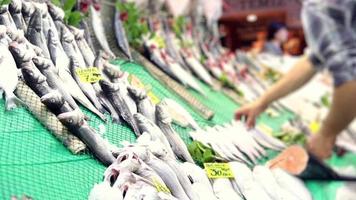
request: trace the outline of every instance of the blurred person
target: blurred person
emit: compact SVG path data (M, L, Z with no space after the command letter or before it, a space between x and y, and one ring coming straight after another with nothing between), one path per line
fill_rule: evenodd
M267 33L267 39L266 43L265 43L262 51L270 54L282 56L283 54L283 52L282 45L287 41L288 37L288 31L286 25L282 23L274 22L268 26Z
M303 26L311 53L301 58L289 72L270 88L257 100L240 108L236 113L236 118L245 117L247 126L254 127L257 116L267 108L269 104L283 97L296 90L308 82L316 73L325 69L329 70L333 76L334 85L333 100L328 114L324 120L318 133L308 138L307 149L312 153L321 159L330 157L338 134L350 124L356 116L356 12L356 0L303 0L302 18Z

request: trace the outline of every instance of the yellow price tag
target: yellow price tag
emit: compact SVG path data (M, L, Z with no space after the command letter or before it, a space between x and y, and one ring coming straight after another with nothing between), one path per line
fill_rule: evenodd
M154 178L153 183L156 188L157 192L162 192L170 194L171 193L168 187L164 185L159 181L155 179Z
M234 178L234 176L230 166L229 163L204 163L204 167L207 174L209 178L215 179L218 178Z
M90 67L88 68L80 69L76 69L76 73L79 77L80 81L86 83L95 83L102 79L101 73L100 72L98 68L94 67Z
M320 129L321 125L320 122L316 121L312 121L309 125L309 128L312 134L316 134Z
M134 87L142 89L148 90L147 94L148 98L150 99L152 103L156 105L157 104L161 101L160 100L150 89L149 91L148 88L151 88L147 86L147 87L141 82L139 78L133 75L130 75L130 76L129 80L131 85Z

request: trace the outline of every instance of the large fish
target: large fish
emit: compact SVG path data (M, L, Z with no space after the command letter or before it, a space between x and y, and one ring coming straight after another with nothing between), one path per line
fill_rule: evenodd
M4 6L0 6L0 24L3 25L7 26L8 28L12 30L16 30L17 28L14 21L11 16L8 10L8 5L2 5Z
M127 58L131 61L132 61L132 57L131 54L130 49L126 35L122 22L120 18L120 11L117 9L115 9L114 23L114 27L117 43L119 47L123 52Z
M43 30L43 21L41 12L38 10L36 10L30 20L29 23L26 36L31 43L41 48L42 50L42 52L45 57L46 58L50 58L50 55L47 47L47 43L45 37L42 30Z
M136 103L138 112L153 122L156 122L155 106L148 97L146 92L142 89L135 88L131 86L129 86L128 89L129 94L130 94Z
M94 6L91 5L89 6L91 19L93 30L94 28L94 33L97 39L104 51L106 51L111 57L115 58L115 56L113 52L111 50L109 46L108 41L105 35L104 25L101 19L100 12L95 9Z
M157 124L165 135L171 146L173 151L177 157L184 161L194 163L194 161L189 152L184 142L180 137L174 130L171 125L172 120L169 114L162 105L158 104L156 107L156 110Z
M32 59L37 68L41 71L42 74L46 76L49 86L53 89L57 89L61 94L65 100L74 109L78 109L79 107L68 91L61 79L58 76L58 72L51 61L47 59L39 57L35 57Z
M112 164L115 160L114 156L113 156L105 143L105 142L88 124L80 113L76 111L72 111L72 112L63 113L59 115L58 114L58 119L75 135L83 141L95 156L96 157L106 166L108 166Z
M0 53L1 51L0 60L0 98L2 98L3 93L5 94L6 104L5 106L6 110L10 110L14 108L19 104L23 102L17 98L13 93L18 83L18 73L16 65L16 63L6 45L0 44Z
M110 101L118 113L120 113L121 117L130 125L137 137L141 134L133 115L136 114L130 110L129 106L122 95L121 95L119 90L126 89L124 87L117 84L113 84L105 80L100 80L99 82L101 86L101 87L104 92L106 96Z
M105 111L98 99L96 95L96 93L94 89L90 83L86 83L81 80L80 79L78 73L77 75L77 71L78 69L82 69L84 68L80 67L78 61L73 57L69 59L71 59L70 70L72 75L84 93L99 111L103 113ZM103 115L101 116L105 118L105 116Z
M17 28L23 30L25 32L27 32L27 26L25 22L21 12L22 8L22 1L20 0L12 0L10 4L9 5L9 10L12 17Z

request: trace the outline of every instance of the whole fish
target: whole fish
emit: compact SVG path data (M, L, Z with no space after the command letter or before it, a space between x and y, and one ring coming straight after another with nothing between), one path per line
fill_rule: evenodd
M55 115L60 115L58 114L69 112L74 110L70 107L70 106L64 99L62 95L56 90L53 90L47 94L44 95L40 98L42 103L46 105Z
M216 198L220 200L228 200L232 199L241 200L243 199L234 189L229 179L225 178L219 178L217 179L213 179L213 188Z
M51 92L52 90L48 84L47 81L46 77L39 71L32 62L27 62L22 64L21 71L24 79L27 85L40 97L41 97Z
M171 146L173 151L177 157L184 161L194 163L194 161L189 152L184 142L180 137L174 130L171 125L172 120L169 114L162 105L158 104L156 107L156 110L157 124L165 135Z
M39 57L34 57L32 60L33 62L40 71L42 74L46 76L48 85L53 89L57 89L63 97L68 104L74 109L78 109L79 107L68 91L68 90L65 86L65 85L62 81L58 76L58 72L51 61L47 59Z
M22 13L25 23L27 26L28 28L29 22L30 20L35 11L35 7L32 1L22 1Z
M23 30L25 32L27 32L27 27L21 12L22 8L22 1L20 0L12 0L10 4L9 5L9 10L12 17L17 28Z
M43 21L41 12L38 10L36 10L30 20L29 23L26 36L31 43L41 48L42 50L42 52L45 58L50 58L50 55L47 47L47 43L45 37L42 30L43 30Z
M68 70L69 72L69 67L70 61L63 48L61 44L57 35L50 29L48 32L48 48L50 55L50 57L54 65L57 70L61 70L58 68L62 68L62 70Z
M0 6L0 24L3 25L4 25L8 28L12 30L16 30L17 29L15 23L10 14L8 10L8 5L2 5L4 6Z
M7 111L11 110L17 106L18 105L22 103L22 101L17 98L13 93L18 83L18 74L17 70L16 63L6 45L0 44L0 53L1 51L0 60L0 98L2 98L4 92L6 101L5 104L5 108Z
M94 32L95 35L97 39L104 51L105 51L113 58L115 58L115 56L113 52L111 50L109 46L108 41L105 35L104 25L101 19L102 19L99 12L91 5L89 7L92 25Z
M53 113L49 111L46 107L41 101L39 97L22 81L19 81L16 91L16 95L23 101L27 108L51 133L59 140L74 154L79 154L85 151L86 147L84 143L75 136L71 134L67 128L61 123Z
M209 85L212 86L213 84L212 79L209 73L208 72L197 59L192 56L193 55L185 54L183 53L184 56L182 56L187 64L190 68L196 75L198 77L203 81Z
M155 109L156 108L148 97L146 92L142 89L138 89L131 86L129 86L128 89L128 91L131 96L136 103L138 112L153 122L156 122L156 118Z
M114 156L112 155L110 151L105 144L104 140L92 129L84 119L82 115L77 111L70 111L72 112L63 113L57 116L60 121L75 135L83 141L95 156L96 157L106 166L108 166L112 164L115 160Z
M135 119L139 129L141 132L142 133L147 132L151 136L152 140L157 140L161 142L164 146L165 150L166 150L169 157L174 158L175 158L174 152L173 151L166 137L159 127L153 122L148 119L142 115L138 113L134 115L134 117Z
M37 10L41 13L42 19L42 32L46 39L48 36L48 31L51 29L56 32L57 36L58 35L57 31L55 27L51 27L50 17L48 12L48 8L46 3L36 3L35 1L34 5L36 10Z
M80 80L79 75L78 77L77 71L78 69L82 69L79 65L78 61L73 57L69 59L71 60L71 62L70 66L70 70L73 77L84 93L94 105L101 113L105 112L105 111L98 99L96 95L96 93L94 89L90 83L86 83ZM104 117L103 113L101 117L105 118L105 115Z
M105 80L100 80L99 83L106 96L112 104L118 113L120 113L121 117L130 125L137 137L141 134L135 120L133 116L136 113L132 113L127 103L124 99L119 92L119 90L123 89L123 87L117 84L113 84Z
M132 61L132 57L131 54L130 49L126 35L122 22L120 18L120 11L117 9L115 9L114 23L114 27L117 43L119 47L123 52L127 58L131 61Z

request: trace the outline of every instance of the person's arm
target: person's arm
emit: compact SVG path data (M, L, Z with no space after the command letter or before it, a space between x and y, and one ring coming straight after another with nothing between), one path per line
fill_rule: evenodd
M322 159L328 158L331 154L334 145L336 140L336 136L351 123L351 122L356 116L356 81L350 81L334 89L333 100L329 113L324 121L318 134L312 136L309 140L307 145L309 150L318 157Z
M236 113L236 119L240 120L242 116L246 116L246 123L248 127L253 127L257 116L266 109L269 104L278 99L287 95L296 90L302 86L307 82L315 75L316 71L313 66L308 57L305 56L300 59L290 71L286 74L274 85L267 90L266 93L257 100L239 109Z

